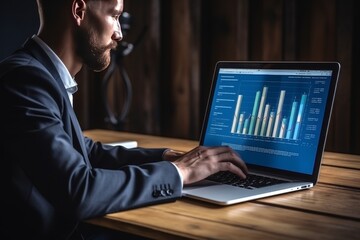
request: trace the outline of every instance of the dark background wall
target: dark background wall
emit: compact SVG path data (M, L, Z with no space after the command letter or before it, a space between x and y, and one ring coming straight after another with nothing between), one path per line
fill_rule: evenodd
M132 52L118 62L107 89L111 109L119 115L123 107L125 93L119 66L124 66L132 83L133 95L130 110L124 123L118 128L104 121L106 115L102 101L101 89L105 73L93 73L85 68L78 74L77 80L81 87L75 98L75 110L84 129L95 128L104 128L184 138L198 139L215 63L219 60L278 60L337 61L341 63L341 74L327 141L326 150L331 151L360 154L360 97L358 93L360 89L360 48L359 7L351 0L203 0L125 0L125 8L133 17L132 24L124 39L125 42L136 43ZM1 45L0 58L2 58L23 42L28 36L37 31L38 22L35 1L23 0L15 4L8 0L2 3L0 20L1 32Z
M37 33L39 25L39 20L37 12L36 0L22 0L18 1L2 1L0 9L0 35L1 33L0 42L0 61L7 56L18 47L22 45L25 40L33 34Z

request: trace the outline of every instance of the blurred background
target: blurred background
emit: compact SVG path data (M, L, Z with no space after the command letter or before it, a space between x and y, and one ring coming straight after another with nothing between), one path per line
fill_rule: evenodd
M105 72L95 73L84 67L76 77L80 90L75 94L74 107L83 130L99 128L198 140L200 134L215 63L220 60L265 60L338 61L341 65L340 78L328 135L326 151L360 154L360 7L351 0L166 0L124 0L125 11L130 14L122 17L122 25L125 36L121 48L113 54L113 63ZM39 23L35 0L19 0L15 1L4 1L0 10L0 24L1 30L0 59L4 58L22 44L28 37L37 32Z

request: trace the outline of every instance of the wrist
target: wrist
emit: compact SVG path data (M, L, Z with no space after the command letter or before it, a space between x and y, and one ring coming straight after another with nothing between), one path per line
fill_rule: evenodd
M183 189L184 183L184 179L182 171L180 169L175 163L171 162L173 164L177 171L181 181L182 187Z

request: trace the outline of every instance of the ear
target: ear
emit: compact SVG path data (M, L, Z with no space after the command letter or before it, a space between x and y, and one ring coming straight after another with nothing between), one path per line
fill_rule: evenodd
M74 19L75 19L78 26L81 25L82 20L84 20L85 12L86 8L86 4L85 0L73 0L72 9L72 15Z

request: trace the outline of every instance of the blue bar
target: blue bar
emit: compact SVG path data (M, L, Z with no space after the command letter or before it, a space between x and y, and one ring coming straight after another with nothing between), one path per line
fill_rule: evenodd
M299 135L300 127L300 123L301 125L304 110L306 102L307 96L306 94L303 94L301 100L299 109L296 123L295 128L293 139L298 139Z
M245 134L247 134L247 132L249 125L249 121L250 121L248 117L245 121L243 131L242 133Z
M251 120L248 134L253 134L255 126L257 115L259 107L260 97L261 91L257 91L256 94L255 100L252 113L251 118Z
M295 100L292 105L291 114L290 113L289 123L286 135L286 139L288 139L292 138L293 131L294 129L294 125L296 113L297 108L298 104L297 100L296 102Z
M254 135L256 135L260 134L261 130L261 127L263 119L263 114L265 106L266 99L267 95L268 87L264 86L263 89L262 93L261 98L260 104L257 116L255 128Z

